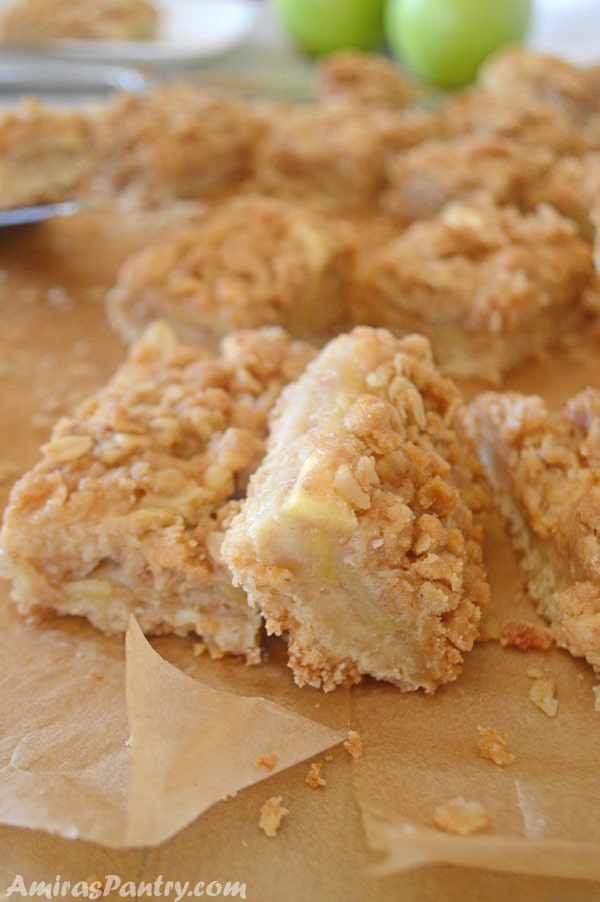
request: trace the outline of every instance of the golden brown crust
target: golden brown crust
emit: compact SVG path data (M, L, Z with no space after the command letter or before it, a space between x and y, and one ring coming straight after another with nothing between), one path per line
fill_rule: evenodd
M12 596L22 614L43 615L50 612L83 615L106 633L124 632L132 612L146 633L194 632L203 636L212 655L233 652L257 661L260 618L247 606L244 594L234 590L218 555L222 533L252 470L262 456L269 412L282 386L300 373L313 353L306 344L294 343L278 329L232 334L223 343L219 356L177 342L165 325L155 324L141 338L107 387L81 405L73 418L60 420L43 450L43 460L13 488L0 536L4 555L4 575L13 578Z
M257 195L245 195L220 204L197 228L178 234L167 243L144 249L125 263L107 300L108 313L113 325L127 341L135 337L154 318L166 320L182 338L212 346L231 329L254 328L266 325L280 325L294 335L324 341L347 325L349 314L347 297L354 253L352 234L340 224L332 223L298 203Z

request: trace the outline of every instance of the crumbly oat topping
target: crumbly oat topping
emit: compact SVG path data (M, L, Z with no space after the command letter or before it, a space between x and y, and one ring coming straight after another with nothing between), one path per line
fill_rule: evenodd
M392 61L382 56L351 50L343 50L327 55L319 64L318 70L320 86L320 94L323 99L342 98L371 107L387 107L393 109L402 109L414 101L419 93L418 84Z
M266 835L271 838L276 836L281 826L284 817L288 815L289 811L282 804L282 796L272 796L263 804L260 811L259 828L263 830Z
M482 564L481 531L468 504L477 507L482 476L466 440L462 442L458 414L462 403L457 388L436 370L427 341L418 335L396 340L389 332L362 327L331 341L296 383L282 395L275 414L267 456L250 482L248 494L225 536L221 552L237 581L264 615L268 632L288 632L288 659L297 681L326 689L358 682L364 673L393 682L406 691L421 687L429 691L459 675L463 653L473 646L481 613L488 605L489 590Z
M351 232L306 209L303 204L254 194L232 198L217 207L197 227L180 233L165 243L148 247L127 260L121 269L115 286L107 297L107 310L112 324L126 340L132 340L153 318L167 321L182 338L211 346L232 329L279 325L298 336L322 341L338 332L348 321L347 293L354 252Z
M498 381L501 375L556 341L556 336L574 329L583 319L582 291L596 279L591 248L571 222L546 205L525 214L510 206L496 206L487 197L448 204L432 220L415 222L399 235L359 261L352 299L353 316L357 321L388 328L396 334L416 331L430 339L439 366L449 374Z
M108 385L81 404L73 416L60 419L43 451L43 460L13 487L0 536L4 550L3 567L13 581L12 596L23 614L42 616L50 612L83 615L106 633L124 632L132 611L146 633L198 633L214 657L228 652L245 655L250 662L259 660L260 617L247 606L244 593L234 589L220 558L220 545L229 518L236 512L250 474L263 455L269 413L284 384L300 373L314 352L276 328L229 334L217 355L178 341L164 324L154 324L131 349L128 358Z
M432 817L434 823L439 829L463 836L469 835L482 830L489 826L492 820L482 804L477 801L466 801L463 796L458 796L451 800L435 807Z
M174 198L186 199L212 197L223 191L240 185L252 172L255 146L264 128L263 115L250 105L185 82L171 82L143 95L118 94L98 112L94 120L98 161L94 183L94 190L119 193L125 190L135 193L151 204L167 202Z

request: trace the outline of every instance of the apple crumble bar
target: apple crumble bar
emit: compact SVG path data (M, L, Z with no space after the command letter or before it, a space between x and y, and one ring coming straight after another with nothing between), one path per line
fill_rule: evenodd
M279 195L297 197L333 212L345 212L372 207L385 183L385 160L390 153L416 144L435 134L438 128L438 117L421 109L410 109L394 112L384 109L373 109L343 100L332 100L320 104L291 107L281 110L277 116L272 118L265 136L257 145L256 162L256 179L259 190Z
M476 84L452 96L444 105L441 112L445 133L455 135L474 131L497 134L513 138L526 146L546 146L559 153L580 153L600 147L600 98L589 73L554 57L517 48L509 48L501 51L489 59L480 71Z
M332 98L344 98L356 103L379 107L388 107L392 109L401 109L407 107L417 99L420 89L416 82L395 62L380 55L352 50L342 50L330 54L321 61L318 70L321 97L326 100Z
M473 646L482 610L488 605L489 590L482 563L482 534L465 499L475 498L482 475L457 430L462 398L453 383L441 377L433 364L428 342L419 335L397 340L389 332L361 327L332 340L296 382L284 390L274 412L267 455L252 478L239 514L232 520L222 545L222 556L253 605L264 614L268 633L288 633L288 660L296 681L329 690L358 683L364 674L391 682L406 691L422 688L429 692L459 675L464 654Z
M437 362L444 371L456 376L497 381L500 376L553 343L558 337L579 325L583 316L582 295L595 278L591 246L580 237L574 225L547 206L525 215L511 206L497 207L489 203L449 203L434 220L413 223L405 232L359 262L353 292L353 316L355 321L388 328L398 336L412 330L426 335L432 343Z
M600 542L598 537L600 518L600 391L590 388L575 396L558 412L549 412L542 398L511 392L503 394L487 392L475 399L469 409L469 424L483 464L494 491L499 509L508 521L528 590L540 612L549 622L557 644L577 656L583 656L600 672Z
M156 37L160 18L157 7L149 0L19 0L9 5L0 23L0 38L7 43L19 45L39 45L60 39L114 41L129 40L148 40Z
M222 534L252 471L262 457L269 412L283 384L296 377L314 354L307 344L292 341L278 328L233 333L223 341L219 356L178 342L165 324L155 323L144 334L109 384L81 405L73 417L59 420L38 464L13 487L0 536L3 555L2 577L13 579L12 596L21 615L69 614L85 616L94 626L109 634L124 632L132 612L146 634L197 632L213 655L232 653L245 655L249 662L258 661L260 616L248 606L244 593L234 588L218 554Z
M94 163L92 132L89 117L81 111L59 109L44 105L32 97L24 100L12 109L4 110L0 115L0 207L4 208L65 200L78 192L92 171Z
M129 189L155 201L177 198L190 199L214 195L238 185L252 173L254 146L263 128L264 113L256 106L210 92L190 83L172 82L143 95L118 94L106 104L98 117L96 133L99 160L96 190L117 193Z
M297 336L325 340L340 331L347 322L349 314L347 295L353 255L353 237L341 224L328 221L297 203L256 195L238 196L218 206L203 224L176 237L167 243L145 249L126 261L107 300L109 317L114 327L128 340L136 336L149 321L156 318L167 320L180 337L210 345L232 329L274 324L284 327Z
M408 224L419 219L431 219L450 201L468 201L480 195L488 196L497 204L512 204L520 208L528 206L528 193L543 181L556 159L556 155L547 147L525 147L517 141L492 134L473 133L451 139L426 141L389 159L386 169L387 186L381 197L381 208L401 222Z

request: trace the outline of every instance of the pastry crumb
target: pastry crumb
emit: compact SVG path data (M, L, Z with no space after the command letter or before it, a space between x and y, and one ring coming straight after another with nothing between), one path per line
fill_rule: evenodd
M361 757L363 752L362 738L358 732L354 730L348 730L347 739L343 742L344 747L353 758L357 759Z
M331 754L326 754L324 757L324 761L329 763L333 761L334 760L334 756Z
M553 679L547 676L537 676L531 688L529 697L534 704L549 717L555 717L557 713L558 701L555 696L556 685Z
M544 676L543 672L540 668L536 667L530 667L527 671L527 676L533 679L537 679Z
M507 738L506 734L493 728L478 726L479 738L477 743L480 756L489 760L499 766L503 767L515 761L515 755L507 750Z
M310 767L304 782L314 789L326 786L327 782L321 773L322 764L315 762L313 762Z
M435 807L432 818L435 825L442 830L464 836L468 835L486 828L490 823L490 816L479 801L466 801L463 796L458 796L451 800Z
M257 758L254 763L254 767L263 767L270 771L274 770L277 765L279 761L277 754L266 754L268 755L263 755Z
M282 804L282 796L271 796L262 806L260 812L259 826L268 837L275 837L279 831L283 818L290 813Z
M553 634L549 628L532 622L508 620L503 625L500 640L501 645L515 647L523 651L531 649L547 650L554 644Z
M193 646L193 653L194 657L199 657L205 653L208 649L207 644L203 642L196 642Z

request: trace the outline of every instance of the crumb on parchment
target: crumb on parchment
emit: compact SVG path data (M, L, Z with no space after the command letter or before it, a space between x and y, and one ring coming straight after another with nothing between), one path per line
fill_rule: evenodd
M277 834L283 819L289 812L282 804L282 796L271 796L262 806L260 812L259 826L268 837L275 837Z
M321 763L313 762L310 766L308 773L305 779L305 783L315 789L326 786L327 782L321 773L322 766Z
M490 824L490 817L481 803L477 801L466 801L463 796L458 796L451 800L435 807L432 817L435 825L440 829L463 836L469 835L485 828Z
M530 649L548 650L554 644L554 640L552 632L548 627L531 622L523 621L507 620L503 625L500 640L501 645L515 647L523 651Z
M255 760L254 765L256 767L263 767L270 771L274 770L277 765L279 761L277 754L267 754L259 757Z
M555 696L556 686L555 682L551 677L543 675L537 675L537 672L531 671L528 674L534 678L534 682L531 688L529 696L530 700L544 713L550 717L555 717L557 713L558 701Z
M507 738L506 734L493 728L478 726L479 738L477 743L480 756L489 760L499 766L503 767L511 763L515 760L515 755L507 750Z
M353 758L357 759L361 757L363 752L362 738L358 732L354 730L348 730L347 739L343 742L344 747Z

